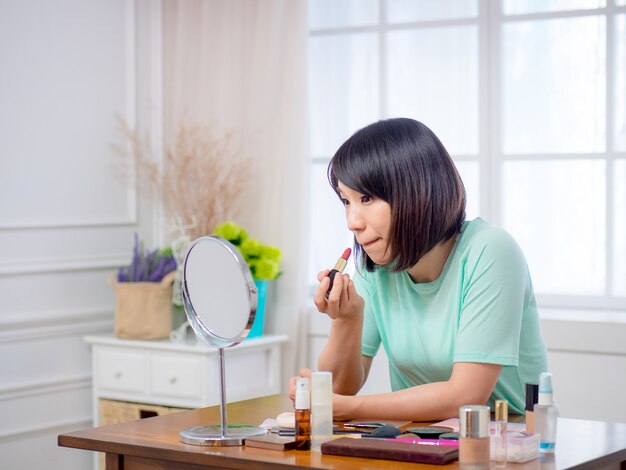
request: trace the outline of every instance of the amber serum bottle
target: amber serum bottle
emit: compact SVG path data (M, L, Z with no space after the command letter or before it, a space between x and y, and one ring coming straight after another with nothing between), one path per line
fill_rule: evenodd
M310 392L309 379L305 377L299 377L296 382L295 401L295 428L296 450L310 450L311 446L311 421Z

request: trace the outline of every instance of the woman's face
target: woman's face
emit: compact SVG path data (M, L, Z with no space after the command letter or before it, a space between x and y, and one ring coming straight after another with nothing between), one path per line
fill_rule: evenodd
M344 205L348 229L355 235L357 241L373 262L379 265L384 265L391 261L389 238L389 231L391 223L391 209L389 204L383 200L372 197L366 196L338 182L339 195Z

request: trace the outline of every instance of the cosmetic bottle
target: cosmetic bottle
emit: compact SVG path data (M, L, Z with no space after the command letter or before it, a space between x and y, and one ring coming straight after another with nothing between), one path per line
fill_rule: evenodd
M495 464L496 468L501 468L506 466L507 456L507 433L508 411L508 402L505 400L496 400L495 405L495 433L494 437L495 457Z
M295 401L295 434L296 444L295 449L300 450L309 450L311 447L311 420L309 379L305 377L299 377L296 382Z
M332 393L332 373L324 371L322 372L313 372L311 378L311 430L312 450L320 451L322 443L332 440L333 426Z
M538 384L526 383L526 398L525 413L526 433L531 434L535 434L534 413L534 407L538 400Z
M490 409L488 406L476 405L466 405L459 408L460 427L459 434L459 460L460 468L466 470L485 470L489 469L490 452L489 426L490 416Z
M558 409L553 399L552 378L552 373L545 372L540 374L539 381L539 385L538 402L534 408L535 432L540 435L540 453L550 453L554 452L556 443L557 423Z

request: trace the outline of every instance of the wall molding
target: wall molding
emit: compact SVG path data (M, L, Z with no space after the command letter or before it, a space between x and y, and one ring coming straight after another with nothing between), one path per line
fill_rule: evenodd
M565 309L553 310L540 308L539 314L542 332L548 351L555 351L590 354L622 356L626 355L626 343L623 339L626 335L626 315L621 312L569 310ZM313 306L308 311L308 338L327 338L330 327L330 321L328 317L317 312Z
M113 313L111 308L95 308L91 310L79 310L60 312L50 312L45 315L39 314L24 314L7 318L0 318L0 344L32 340L40 340L44 338L73 336L96 333L106 331L113 331Z
M610 315L599 312L596 316L586 318L574 315L558 317L554 316L550 317L540 314L541 329L548 351L560 351L577 353L626 356L626 343L624 339L626 335L626 323L623 315L619 315L615 318L610 318Z
M91 390L92 382L91 374L83 376L52 380L40 381L33 381L17 385L5 386L0 386L0 401L19 399L72 391L81 390Z
M64 393L77 391L91 393L92 381L91 376L78 377L55 380L31 382L9 387L0 387L0 402L4 401L24 399L26 398L47 399L52 394ZM0 443L7 440L20 440L34 435L55 433L71 427L73 428L89 426L92 424L92 415L87 415L69 420L60 420L50 423L44 423L34 426L28 426L20 428L15 428L9 432L0 433Z
M90 427L93 425L93 418L90 416L84 416L77 419L58 421L43 425L17 429L8 433L4 433L0 434L0 444L1 444L13 441L19 441L38 436L47 435L51 434L55 436L66 431Z
M0 276L35 274L86 271L94 271L108 269L116 269L127 264L129 259L129 255L115 254L114 255L98 256L51 258L0 263Z
M582 349L567 348L555 347L547 347L547 351L550 352L568 353L575 354L582 354L590 356L600 356L604 357L609 356L621 357L625 357L626 353L621 352L607 351L597 351Z
M138 221L136 208L131 207L130 214L125 217L113 218L106 218L88 220L84 219L80 220L75 220L35 221L30 222L20 221L13 222L9 221L0 223L0 230L34 230L55 229L72 228L70 229L83 228L112 227L121 226L123 227L136 225Z
M116 226L133 226L138 224L138 188L136 183L132 187L128 184L126 210L124 214L116 217L106 217L74 219L74 218L22 221L24 220L3 220L0 224L0 230L39 230L46 229L107 227ZM136 0L126 1L124 7L126 41L125 42L125 86L126 90L124 116L125 121L136 128L137 76L137 53Z

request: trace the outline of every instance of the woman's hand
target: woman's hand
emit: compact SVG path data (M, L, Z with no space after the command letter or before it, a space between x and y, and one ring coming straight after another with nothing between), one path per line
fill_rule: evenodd
M344 420L351 419L351 414L356 397L352 396L346 396L334 393L333 394L333 415L335 420ZM291 377L289 381L289 397L295 405L295 396L296 382L299 377L307 377L311 381L311 375L313 371L307 368L300 370L298 376Z
M330 285L329 270L324 270L318 274L319 285L314 296L314 302L319 312L327 314L332 319L352 319L357 318L362 315L364 306L364 300L357 293L353 282L347 274L343 274L337 273L334 278L333 285L327 300L326 293Z
M296 382L299 377L306 377L310 379L312 372L310 369L306 368L305 369L301 369L298 376L294 376L290 378L289 383L289 397L295 404L295 396Z

